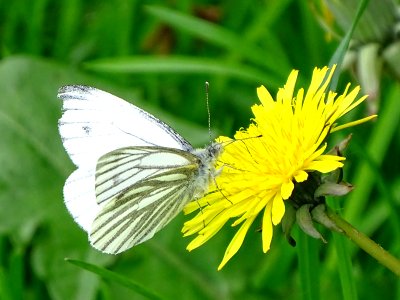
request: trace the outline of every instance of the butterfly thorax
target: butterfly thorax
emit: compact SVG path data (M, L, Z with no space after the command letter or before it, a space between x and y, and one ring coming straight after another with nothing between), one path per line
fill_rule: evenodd
M194 177L196 178L194 185L195 189L193 193L193 200L200 198L205 194L208 189L211 180L214 180L219 173L219 172L215 167L215 163L217 159L221 153L223 149L222 145L218 143L212 143L205 148L199 149L195 149L191 152L199 158L198 176Z

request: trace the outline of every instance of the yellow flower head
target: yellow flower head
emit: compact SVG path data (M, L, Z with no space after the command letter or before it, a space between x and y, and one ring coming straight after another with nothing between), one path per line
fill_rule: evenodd
M201 199L188 204L185 209L186 214L201 208L198 214L192 219L184 224L183 231L185 236L197 234L196 238L186 247L190 251L199 247L219 231L226 222L233 218L232 226L240 226L228 247L218 269L222 268L241 246L249 228L259 213L263 212L262 223L262 241L264 253L269 250L273 232L273 226L280 223L285 212L284 201L290 198L294 189L294 183L306 182L309 172L316 171L323 173L330 172L342 167L344 158L340 156L324 154L327 147L326 140L328 133L364 122L374 117L372 116L337 127L335 121L360 104L366 97L355 100L360 89L358 86L349 92L349 84L342 95L326 90L334 71L334 66L328 74L328 68L315 69L307 92L300 88L295 95L294 90L298 72L292 71L285 86L279 90L275 101L264 86L258 88L257 93L261 103L253 106L254 119L248 128L236 132L233 140L226 137L220 137L216 140L225 145L224 150L219 159L217 167L222 168L221 174L217 177L208 194Z

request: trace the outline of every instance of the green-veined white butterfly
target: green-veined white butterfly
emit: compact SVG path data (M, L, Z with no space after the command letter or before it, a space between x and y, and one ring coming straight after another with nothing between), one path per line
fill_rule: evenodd
M78 168L67 179L64 188L64 197L66 206L76 222L89 234L89 239L92 246L106 253L119 253L149 239L175 217L189 201L200 198L206 191L210 182L218 174L213 165L223 148L219 143L214 143L203 149L195 149L182 137L167 125L150 114L118 97L92 87L73 85L61 87L57 95L63 102L63 114L59 121L59 131L65 148L71 159Z

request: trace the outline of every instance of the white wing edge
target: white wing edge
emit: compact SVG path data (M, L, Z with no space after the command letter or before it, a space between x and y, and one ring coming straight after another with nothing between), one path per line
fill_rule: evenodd
M65 182L64 189L64 198L65 204L69 212L80 227L87 232L90 232L92 224L101 207L97 204L95 194L95 171L91 169L85 169L79 168L72 173Z

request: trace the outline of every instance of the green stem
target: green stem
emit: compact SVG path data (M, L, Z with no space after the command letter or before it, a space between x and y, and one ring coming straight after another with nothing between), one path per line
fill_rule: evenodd
M388 252L379 245L372 240L367 236L360 232L334 212L328 208L327 213L328 217L341 229L343 230L343 234L349 238L362 249L377 260L379 262L398 276L400 276L400 260L395 257Z

